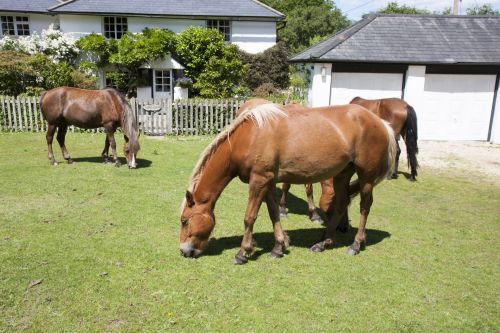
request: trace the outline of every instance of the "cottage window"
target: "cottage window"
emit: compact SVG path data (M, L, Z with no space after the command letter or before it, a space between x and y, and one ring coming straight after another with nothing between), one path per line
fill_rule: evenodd
M116 39L120 39L122 35L126 33L128 30L127 18L125 17L104 17L104 36L107 38Z
M231 29L230 21L226 20L207 20L207 28L212 28L217 30L224 35L224 39L227 43L228 42L230 41L231 33Z
M25 36L30 35L29 20L28 16L2 16L0 17L2 32L3 35L20 36Z
M171 88L171 74L170 70L155 70L155 91L158 92L170 92Z

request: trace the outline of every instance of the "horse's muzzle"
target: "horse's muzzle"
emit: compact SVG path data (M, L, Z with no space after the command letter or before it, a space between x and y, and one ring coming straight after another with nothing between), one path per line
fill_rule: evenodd
M184 257L188 258L192 258L196 259L197 258L201 255L201 251L194 248L191 244L187 243L182 243L180 246L180 254Z

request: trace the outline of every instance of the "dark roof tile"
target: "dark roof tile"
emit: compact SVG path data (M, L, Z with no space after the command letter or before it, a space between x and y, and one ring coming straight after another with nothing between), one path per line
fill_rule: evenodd
M377 14L364 19L342 32L296 55L289 60L293 62L321 62L340 61L353 62L357 61L374 62L425 63L448 63L452 61L456 63L500 63L500 17L468 16L431 16L409 15L391 15Z

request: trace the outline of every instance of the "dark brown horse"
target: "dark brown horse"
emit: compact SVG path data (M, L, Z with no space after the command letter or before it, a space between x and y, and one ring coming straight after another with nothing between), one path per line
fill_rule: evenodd
M123 129L125 141L124 150L129 168L136 168L136 155L140 148L138 138L137 124L134 113L122 94L115 90L108 88L100 90L89 90L67 87L59 87L43 93L40 102L42 113L48 124L46 137L48 146L48 157L52 165L57 165L52 148L53 136L58 128L57 139L60 146L65 160L69 163L74 163L65 146L65 137L68 126L72 125L82 128L88 129L104 127L106 134L104 149L102 153L105 163L109 162L109 147L112 147L113 160L116 166L120 166L116 151L116 142L113 134L119 126Z
M418 154L418 146L417 142L418 138L417 119L416 113L412 106L403 100L398 98L391 98L368 100L360 97L356 97L349 103L360 105L364 107L389 123L393 129L398 140L400 135L403 137L406 146L408 166L411 171L409 181L416 181L418 163L416 155ZM401 152L398 141L396 163L392 178L397 178L399 156Z
M334 177L336 194L333 199L334 212L328 222L324 239L312 247L312 251L322 251L332 245L334 231L349 203L349 186L352 175L356 173L358 177L357 183L361 198L360 204L361 215L359 228L348 254L358 254L366 238L365 227L373 200L372 191L374 186L384 179L393 168L396 151L396 144L392 129L379 118L360 106L350 105L316 108L308 111L298 110L283 112L288 108L272 104L262 104L248 109L243 113L206 148L194 169L190 185L181 209L180 250L184 257L198 257L207 246L210 235L215 225L214 207L219 196L231 180L236 177L249 184L249 198L244 219L245 231L239 252L234 256L237 264L245 263L254 250L253 227L262 201L266 202L269 214L273 224L275 243L271 257L281 257L288 244L288 238L281 228L278 204L274 196L276 183L281 182L296 184L311 183Z

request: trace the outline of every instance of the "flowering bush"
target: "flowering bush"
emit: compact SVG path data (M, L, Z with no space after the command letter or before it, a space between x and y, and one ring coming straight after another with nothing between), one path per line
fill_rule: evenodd
M75 44L73 39L70 34L65 34L58 30L51 24L48 29L42 31L40 36L36 32L29 36L14 38L10 36L6 36L0 40L0 50L9 50L26 53L32 55L38 53L42 53L46 55L54 62L65 61L72 62L78 53L78 49Z
M183 88L190 88L192 84L193 83L191 79L187 77L182 77L184 78L178 78L176 81L176 86Z

